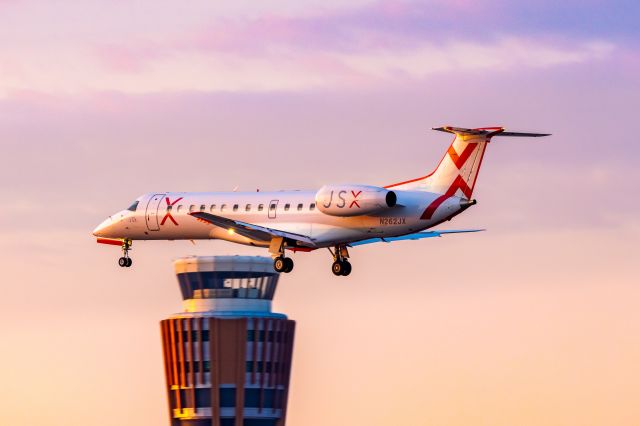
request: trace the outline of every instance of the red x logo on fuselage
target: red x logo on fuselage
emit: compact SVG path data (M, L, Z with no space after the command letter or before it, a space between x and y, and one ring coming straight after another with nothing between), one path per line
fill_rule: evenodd
M357 197L363 192L361 191L356 191L358 192L352 191L351 192L354 198L349 207L350 208L352 208L354 205L360 208L360 206L357 200Z
M167 211L164 217L161 222L161 225L164 225L168 218L170 220L174 223L174 225L178 226L178 224L171 214L171 209L168 207L173 207L176 203L183 199L183 197L181 197L172 202L171 203L169 197L166 197L165 202L166 200L167 206Z

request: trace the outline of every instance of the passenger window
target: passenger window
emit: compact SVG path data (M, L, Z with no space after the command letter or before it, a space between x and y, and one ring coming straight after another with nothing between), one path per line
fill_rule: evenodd
M273 203L271 204L270 205L270 210L276 210L277 204Z
M264 207L264 206L263 204L259 204L258 207L258 211L263 211Z
M223 211L225 210L226 206L226 204L222 204L220 210Z
M314 203L310 204L310 208L309 206L310 211L313 211L314 210L316 205L314 204L316 203Z
M166 210L167 212L171 212L173 207L174 206L169 205L167 207L166 205Z
M204 212L206 208L206 204L205 206L204 204L200 206L200 211L203 212Z
M237 205L239 204L234 204L233 209L234 212L237 211L239 206Z
M247 212L251 210L251 204L247 204L245 208L245 212L246 210Z
M298 211L302 211L303 207L303 205L301 202L299 205L298 203L297 209Z
M181 211L183 206L182 205L178 205L177 210L178 213Z
M190 205L189 210L189 212L193 212L195 209L195 205Z
M213 212L215 210L216 206L217 205L213 204L210 206L210 211Z
M284 210L287 211L290 209L290 204L288 203L286 204L285 205Z

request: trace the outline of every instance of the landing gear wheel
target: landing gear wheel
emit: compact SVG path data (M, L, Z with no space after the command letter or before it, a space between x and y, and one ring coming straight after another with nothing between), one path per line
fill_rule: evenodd
M339 276L343 275L344 267L344 265L342 261L338 260L332 264L332 271L334 275Z
M352 269L352 267L350 263L347 261L345 260L342 262L343 264L342 276L347 276L351 273Z
M127 267L131 267L132 265L132 259L130 258L126 258L127 261L126 266Z
M294 263L292 259L288 257L286 258L284 258L285 267L284 271L285 273L289 273L293 270L294 266Z
M274 270L277 272L285 272L286 268L286 265L285 258L281 257L278 257L274 259Z
M122 257L120 259L119 257L118 263L120 267L127 267L129 266L128 262L128 258Z

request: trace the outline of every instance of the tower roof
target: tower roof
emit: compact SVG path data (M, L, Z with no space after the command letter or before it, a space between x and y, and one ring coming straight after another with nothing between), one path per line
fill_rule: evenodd
M234 255L232 256L192 256L180 258L174 261L174 266L176 274L192 272L236 272L239 276L246 272L248 276L255 275L251 273L260 273L272 275L278 275L273 268L273 262L270 258L259 256L244 256Z

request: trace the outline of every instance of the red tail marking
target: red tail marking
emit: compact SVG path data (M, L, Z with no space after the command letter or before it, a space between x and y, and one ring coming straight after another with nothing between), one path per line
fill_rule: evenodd
M160 224L160 225L164 225L168 218L170 220L174 223L174 225L178 226L178 224L176 220L172 216L170 211L167 211ZM172 202L171 202L169 197L166 197L165 201L166 201L167 206L173 206L181 200L184 198L182 197L181 197Z
M472 190L468 185L462 177L459 175L454 181L445 194L442 195L433 201L426 209L423 213L420 219L425 220L431 219L434 213L441 204L449 198L455 195L455 194L459 188L467 198L471 198Z
M463 152L460 156L458 154L452 144L449 148L448 153L450 157L458 169L460 170L464 165L475 149L479 143L468 143Z
M350 208L352 208L354 204L359 208L361 207L357 201L357 197L362 193L362 191L358 191L357 193L353 191L351 191L352 195L353 195L354 199L351 203L349 207Z

